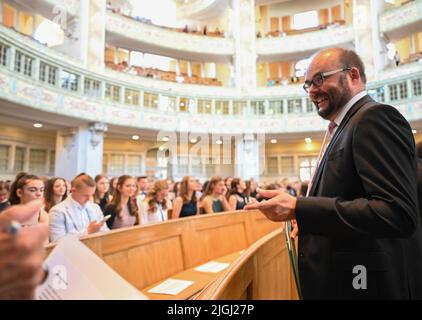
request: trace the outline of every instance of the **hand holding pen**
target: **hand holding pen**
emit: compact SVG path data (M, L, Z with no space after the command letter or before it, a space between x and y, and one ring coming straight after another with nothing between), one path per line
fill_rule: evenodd
M45 255L44 243L48 236L48 226L44 224L39 224L25 228L20 228L20 223L27 221L39 212L42 205L42 200L36 200L24 205L12 206L0 214L0 300L5 299L30 299L34 298L36 287L42 282L45 277L45 271L42 265Z

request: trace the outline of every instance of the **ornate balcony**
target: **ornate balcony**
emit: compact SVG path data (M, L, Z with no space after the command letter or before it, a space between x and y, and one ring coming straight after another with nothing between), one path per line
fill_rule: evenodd
M336 46L343 46L351 43L354 39L353 25L333 25L326 29L300 34L281 37L265 38L257 38L257 53L259 57L259 60L273 60L277 61L293 59L297 60L308 57L314 51L322 48Z
M185 33L141 22L129 17L122 16L108 11L106 24L107 36L107 43L111 44L117 47L125 48L167 56L189 60L224 62L229 62L234 53L234 43L232 39L217 37L210 37Z
M399 7L388 10L381 14L380 19L380 32L384 33L388 37L390 41L396 41L414 32L421 31L422 19L422 0L413 0Z
M79 15L80 7L80 0L33 0L31 1L26 1L25 5L34 9L34 11L39 13L48 18L53 19L59 15L65 13L71 16L75 16Z
M167 131L231 134L258 133L281 133L323 131L326 126L326 122L316 115L315 109L307 99L300 85L280 86L258 89L244 96L232 88L221 88L179 84L139 77L108 70L93 72L81 67L80 63L9 29L0 28L0 106L5 113L7 108L12 114L15 106L19 106L20 117L31 116L29 110L40 110L47 116L53 114L122 126ZM420 65L408 65L386 72L381 81L369 83L370 93L379 100L396 106L410 121L422 122L422 71ZM394 78L390 78L388 72L394 74ZM58 118L51 116L50 122Z

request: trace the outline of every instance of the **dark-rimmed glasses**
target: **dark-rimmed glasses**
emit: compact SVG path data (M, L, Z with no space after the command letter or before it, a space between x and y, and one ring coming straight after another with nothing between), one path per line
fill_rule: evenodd
M312 84L316 87L320 87L323 83L325 79L339 72L341 72L351 70L351 68L342 68L331 71L329 71L316 74L311 80L306 80L303 86L303 89L308 93L310 88Z

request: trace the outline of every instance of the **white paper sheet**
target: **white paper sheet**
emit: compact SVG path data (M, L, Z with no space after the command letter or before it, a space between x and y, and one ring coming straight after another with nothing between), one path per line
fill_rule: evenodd
M231 264L227 263L223 263L214 261L210 261L210 262L195 268L196 271L213 273L217 273L227 268Z
M182 280L176 279L172 279L170 278L155 287L148 290L148 292L157 294L161 294L176 295L178 294L194 283L194 281Z
M49 273L45 282L36 289L36 300L71 300L136 299L149 299L145 296L113 270L102 260L79 240L72 236L67 236L60 241L47 258L44 263L48 267Z

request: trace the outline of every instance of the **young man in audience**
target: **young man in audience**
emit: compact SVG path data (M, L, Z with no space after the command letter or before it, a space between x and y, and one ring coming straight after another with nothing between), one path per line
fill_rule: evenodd
M138 178L137 176L137 181L138 193L136 197L136 202L139 210L141 204L145 199L149 191L149 182L147 177L145 176L139 176Z
M50 212L50 219L49 223L50 231L50 237L51 241L56 241L68 234L79 236L95 233L101 231L108 231L109 229L105 223L102 211L98 205L90 201L94 194L96 186L95 182L89 175L82 173L75 178L71 184L71 194L62 202L53 207Z

